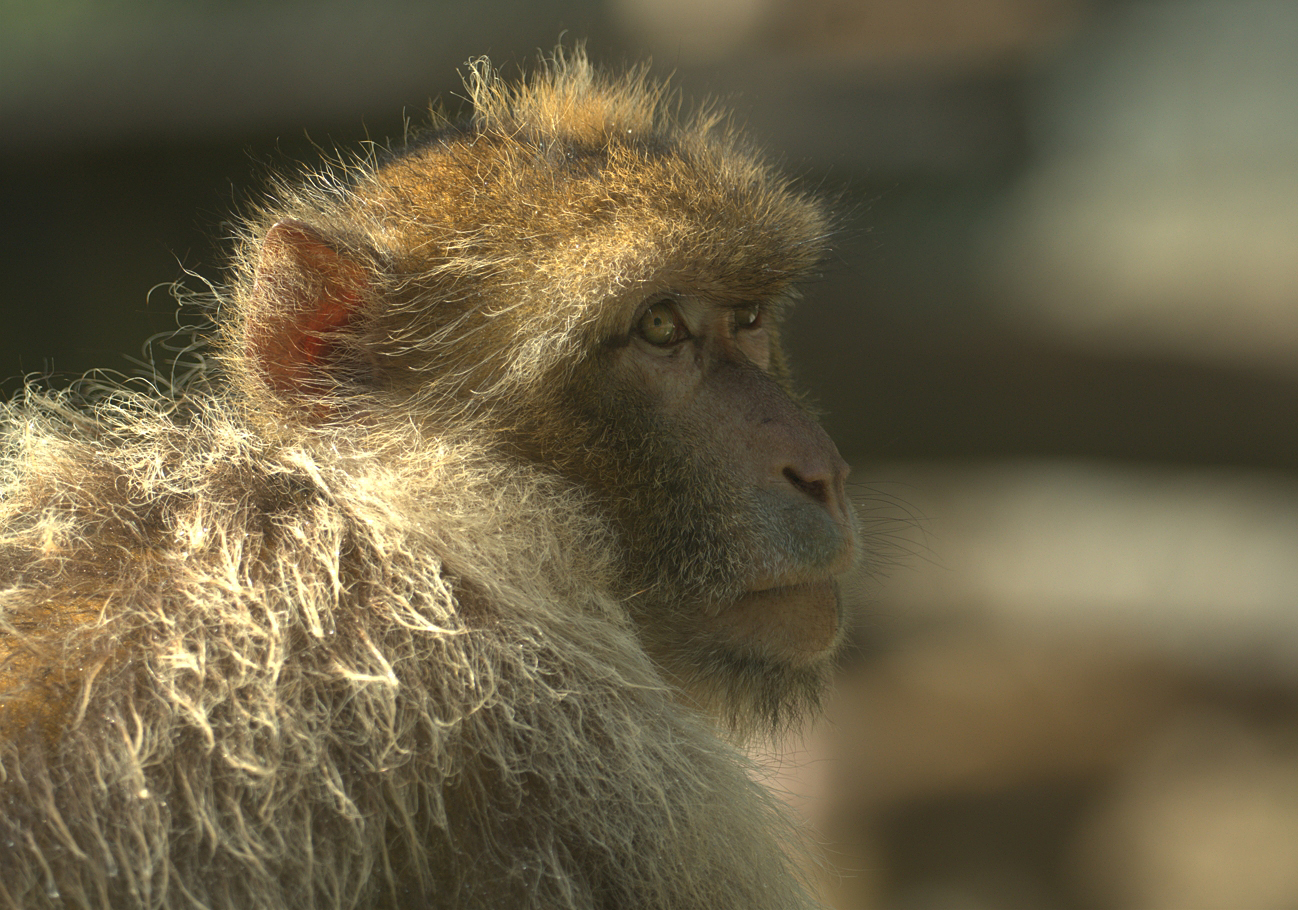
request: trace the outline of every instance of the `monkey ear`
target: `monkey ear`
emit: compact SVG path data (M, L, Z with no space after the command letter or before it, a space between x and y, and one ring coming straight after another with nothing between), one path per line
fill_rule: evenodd
M347 327L365 297L370 283L363 267L334 248L317 229L297 220L282 220L271 227L262 242L245 321L244 350L273 391L292 398L315 398L329 389L339 377L330 375L342 366L334 355L339 332Z

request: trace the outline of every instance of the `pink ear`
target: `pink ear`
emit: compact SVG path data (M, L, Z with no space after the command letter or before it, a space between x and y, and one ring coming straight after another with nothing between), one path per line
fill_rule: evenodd
M273 390L296 397L317 395L330 385L330 357L337 332L348 325L364 297L369 284L363 268L334 249L316 229L299 221L285 220L272 225L262 244L246 320L244 338L247 352Z

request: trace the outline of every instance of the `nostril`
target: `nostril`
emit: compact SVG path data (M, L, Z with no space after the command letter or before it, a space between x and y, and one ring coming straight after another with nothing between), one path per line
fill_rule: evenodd
M783 476L795 487L822 504L828 504L829 495L826 483L822 480L807 480L802 477L791 467L784 467Z

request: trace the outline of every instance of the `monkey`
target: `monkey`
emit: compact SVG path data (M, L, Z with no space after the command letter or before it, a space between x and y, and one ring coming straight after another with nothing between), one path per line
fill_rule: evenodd
M821 700L846 623L839 585L860 559L844 461L795 386L780 340L787 313L824 258L834 227L826 205L774 170L718 109L687 109L643 68L604 73L580 49L560 49L515 81L481 59L465 75L471 116L437 121L401 144L278 181L235 232L229 278L212 296L211 367L182 388L114 386L93 399L34 388L6 406L0 461L0 908L807 908L817 903L795 871L799 834L745 764L745 737L798 724Z

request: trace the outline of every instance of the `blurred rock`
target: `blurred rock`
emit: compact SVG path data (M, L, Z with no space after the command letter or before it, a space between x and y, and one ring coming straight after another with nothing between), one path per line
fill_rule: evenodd
M992 255L993 285L1013 300L1006 317L1086 343L1129 353L1138 350L1256 363L1290 371L1298 366L1298 108L1293 102L1298 79L1298 6L1286 0L1231 0L1123 3L1047 68L1046 87L1037 98L1035 120L1040 160L1007 204Z

